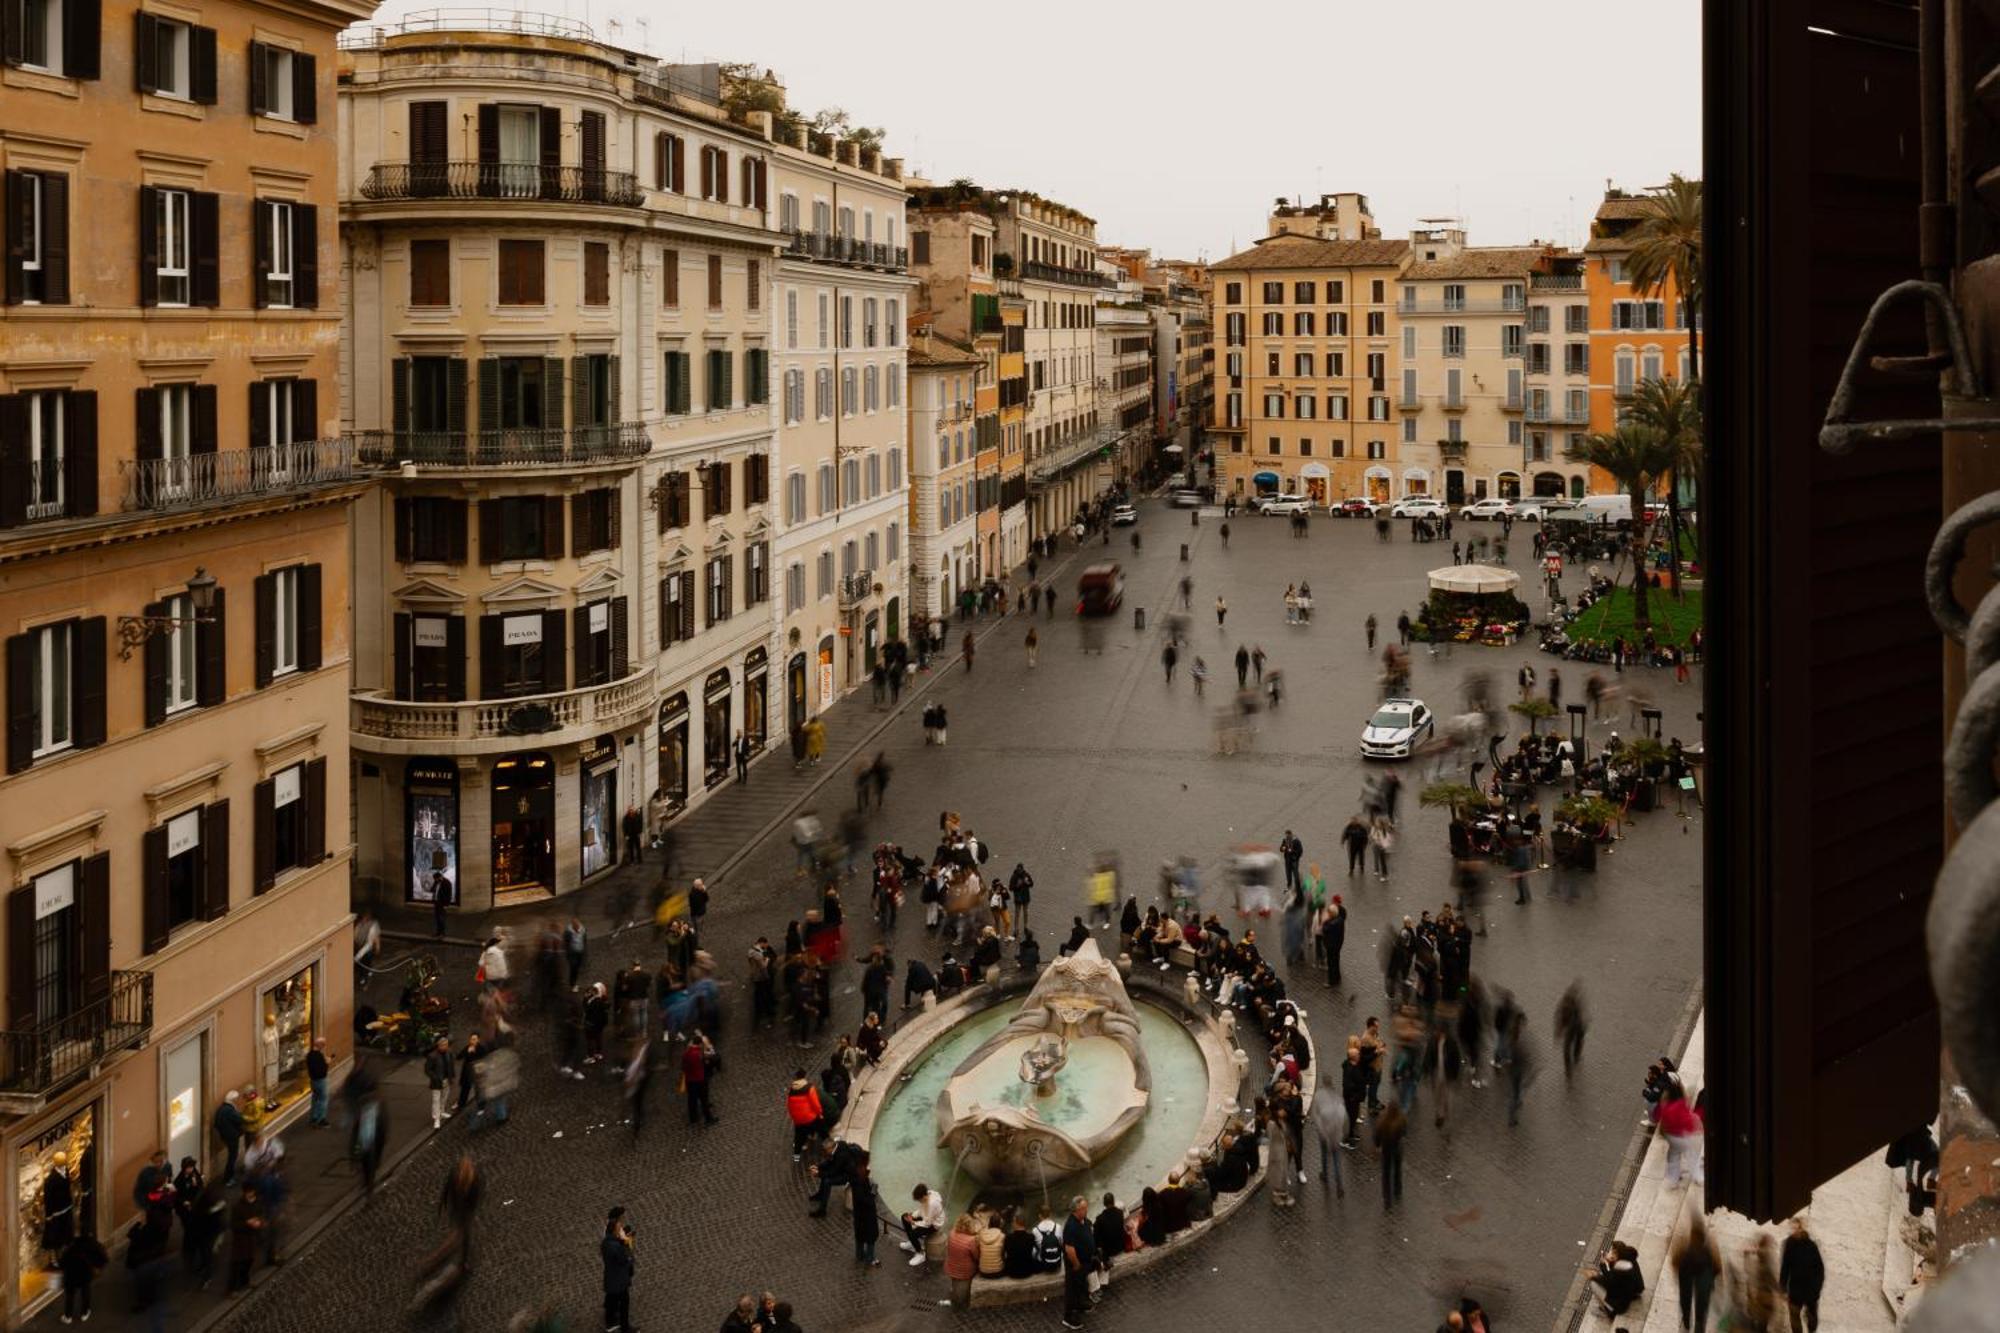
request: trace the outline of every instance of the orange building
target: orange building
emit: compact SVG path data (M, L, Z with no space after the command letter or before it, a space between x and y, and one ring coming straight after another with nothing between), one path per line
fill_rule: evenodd
M1651 209L1648 199L1613 188L1606 194L1593 221L1591 238L1585 246L1584 284L1589 306L1589 429L1595 433L1612 430L1642 380L1672 377L1685 379L1689 373L1687 312L1671 276L1659 291L1639 292L1630 283L1626 266L1634 244L1633 233ZM1602 470L1592 469L1590 490L1596 494L1616 491L1616 485Z

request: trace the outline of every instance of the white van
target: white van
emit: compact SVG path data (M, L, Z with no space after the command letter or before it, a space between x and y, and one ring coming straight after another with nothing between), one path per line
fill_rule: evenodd
M1622 493L1609 495L1588 495L1576 501L1575 506L1559 515L1565 519L1577 519L1595 522L1609 521L1613 523L1630 520L1632 516L1632 501L1631 496Z

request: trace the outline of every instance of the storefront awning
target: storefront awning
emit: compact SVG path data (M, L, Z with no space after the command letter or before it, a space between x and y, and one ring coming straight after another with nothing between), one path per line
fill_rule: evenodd
M1429 572L1429 584L1432 589L1453 593L1478 594L1509 592L1519 586L1520 576L1513 571L1479 564L1442 567Z

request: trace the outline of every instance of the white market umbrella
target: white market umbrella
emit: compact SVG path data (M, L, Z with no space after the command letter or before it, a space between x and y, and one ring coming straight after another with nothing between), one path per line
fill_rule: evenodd
M1469 594L1486 594L1512 591L1519 586L1520 576L1511 570L1480 564L1443 567L1430 571L1428 578L1431 589L1452 593Z

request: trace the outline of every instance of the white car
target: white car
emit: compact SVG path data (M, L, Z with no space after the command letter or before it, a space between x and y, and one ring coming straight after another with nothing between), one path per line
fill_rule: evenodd
M1351 517L1374 517L1380 514L1386 506L1366 496L1355 496L1329 505L1329 513Z
M1206 504L1206 498L1200 490L1189 488L1183 488L1172 491L1171 504L1177 508L1198 508Z
M1540 522L1549 517L1563 513L1573 507L1572 501L1559 497L1531 497L1512 502L1510 514L1518 521Z
M1257 512L1264 515L1281 515L1309 513L1312 507L1310 499L1305 496L1289 493L1280 493L1261 497L1256 503Z
M1495 520L1510 512L1511 501L1490 497L1464 505L1458 512L1457 517L1463 521Z
M1398 501L1390 510L1391 517L1399 519L1412 518L1443 518L1447 512L1444 506L1433 498L1422 496L1414 496Z
M1404 758L1409 756L1418 742L1429 737L1434 732L1434 717L1423 701L1411 698L1390 698L1381 703L1364 728L1361 738L1361 753L1364 758Z
M1121 504L1114 507L1111 512L1110 521L1113 526L1128 526L1135 525L1138 521L1138 514L1135 508L1128 504Z

